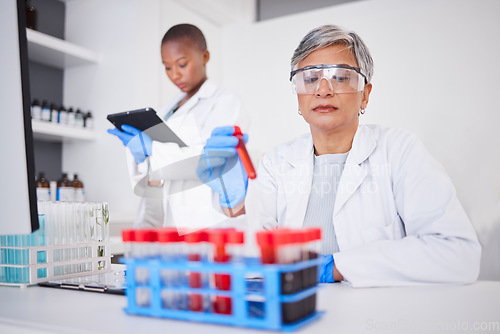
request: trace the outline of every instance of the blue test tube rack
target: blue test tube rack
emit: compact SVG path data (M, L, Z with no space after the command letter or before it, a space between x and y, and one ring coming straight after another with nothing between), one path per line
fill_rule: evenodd
M315 310L315 299L318 288L316 284L305 288L292 294L281 294L281 278L283 273L297 272L309 268L317 269L321 259L313 259L291 264L261 264L259 258L245 258L244 262L228 263L173 261L165 261L158 258L142 259L129 257L121 260L127 267L126 284L127 306L125 310L126 314L201 322L279 331L294 331L320 318L325 312ZM197 312L187 309L173 309L163 307L162 291L178 293L228 297L232 299L232 314L219 314L209 311ZM198 288L190 288L186 286L166 286L162 283L161 270L180 272L189 272L227 274L231 277L231 290L223 291L208 287ZM313 305L310 314L305 314L293 323L285 323L283 319L283 305L297 303L307 299L312 300ZM251 290L247 277L257 275L262 278L261 291ZM138 305L137 296L138 289L146 289L150 298L148 305ZM149 282L139 284L135 277L136 269L149 271ZM251 309L253 304L255 309L255 299L259 300L260 316L255 316Z

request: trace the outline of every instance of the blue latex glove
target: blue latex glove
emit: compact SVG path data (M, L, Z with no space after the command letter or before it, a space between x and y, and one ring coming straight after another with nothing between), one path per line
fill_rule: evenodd
M333 272L334 262L333 255L330 254L323 257L323 261L322 262L318 268L319 272L318 273L318 282L321 283L331 283L335 282L334 278L333 277Z
M118 137L126 147L128 147L134 158L137 163L142 163L146 158L152 154L152 139L145 133L131 126L127 125L122 125L122 131L116 128L112 129L108 129L107 132Z
M219 194L219 200L221 207L232 208L242 201L246 198L246 194L248 183L248 176L237 154L236 147L239 139L231 135L235 132L233 126L215 128L212 133L205 146L197 168L197 175L199 179L210 187ZM243 137L244 143L249 139L246 133Z

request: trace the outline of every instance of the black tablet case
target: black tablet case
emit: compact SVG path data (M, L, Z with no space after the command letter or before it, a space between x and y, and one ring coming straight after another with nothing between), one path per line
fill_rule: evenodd
M121 130L121 125L129 125L142 131L156 141L163 142L171 142L176 143L181 147L186 147L187 145L168 127L152 108L144 108L141 109L107 115L107 119L119 129Z

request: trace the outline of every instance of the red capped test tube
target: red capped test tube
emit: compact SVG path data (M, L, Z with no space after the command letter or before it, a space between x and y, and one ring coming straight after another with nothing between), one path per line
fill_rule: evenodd
M179 309L183 310L186 309L186 300L187 296L184 293L176 291L170 288L181 286L182 282L182 277L186 273L173 269L160 269L161 285L168 288L161 290L162 307L169 309ZM160 257L163 262L173 262L178 260L181 249L181 242L183 238L180 236L176 228L172 227L168 227L164 228L158 229L158 237Z
M228 231L228 238L226 250L229 255L232 262L235 263L244 263L244 232L232 229Z
M306 231L308 241L307 248L307 255L305 258L306 260L313 259L317 258L321 250L321 244L322 232L321 228L308 228Z
M228 230L224 229L213 229L208 232L209 241L212 245L213 251L212 253L213 261L219 263L225 263L230 260L230 256L226 251L226 247L228 240ZM215 296L215 299L213 303L213 309L214 313L223 314L232 314L232 305L230 297L222 296ZM226 274L222 274L214 273L214 284L216 289L221 290L230 290L230 275Z
M157 231L153 229L136 229L135 232L135 240L137 244L136 251L136 256L140 258L150 258L158 256L157 239Z
M124 252L124 256L127 258L134 256L135 240L135 230L133 229L125 229L121 231L123 244L125 249Z
M146 259L151 258L157 255L157 234L155 230L147 229L137 229L134 234L135 238L134 257L141 259ZM135 276L136 282L139 284L149 284L149 269L145 267L138 266L136 269Z
M289 264L300 261L300 244L304 239L300 230L294 230L283 228L271 231L261 231L257 232L257 242L261 251L261 263L270 263ZM281 289L283 294L289 294L300 290L302 283L302 277L296 272L286 272L281 274Z
M245 169L247 174L250 179L255 179L256 177L256 172L252 162L246 148L243 138L243 134L239 126L234 126L235 130L234 131L233 136L237 137L239 141L238 145L236 147L237 152L242 163Z
M257 243L260 249L261 253L261 262L264 264L272 264L276 262L276 257L274 243L274 235L272 231L265 230L256 232Z
M157 239L157 235L156 230L144 229L139 229L134 232L136 242L135 253L135 257L142 260L153 258L158 256ZM146 307L150 306L151 297L150 276L149 267L138 264L135 270L135 279L137 286L135 294L137 306Z
M213 261L219 263L225 263L230 261L235 262L243 262L243 255L244 233L233 229L214 229L209 231L209 240L212 245L213 252L212 255ZM232 315L232 301L231 297L223 296L215 296L213 307L214 313ZM222 274L214 273L214 285L217 290L227 291L231 289L231 276L228 274Z
M306 243L302 250L302 257L304 261L315 259L317 258L320 251L321 243L321 228L309 228L305 231ZM303 284L304 288L308 288L317 284L317 266L312 266L312 267L304 269L303 274Z
M180 241L183 239L179 235L176 228L172 227L166 227L157 230L158 237L160 258L165 261L171 262L176 260L180 252Z
M178 233L176 228L172 227L166 227L158 230L158 235L159 249L160 257L162 261L171 262L176 261L180 252L180 241L181 239ZM178 276L176 270L162 269L160 272L161 279L164 286L178 286Z
M206 256L206 251L204 245L207 239L207 234L203 231L193 231L184 235L184 240L186 244L187 250L187 260L191 262L201 262L202 256ZM189 310L197 312L202 312L204 309L203 296L200 294L190 293L189 298ZM202 279L202 275L200 272L190 271L188 273L188 283L190 288L202 288L203 284Z

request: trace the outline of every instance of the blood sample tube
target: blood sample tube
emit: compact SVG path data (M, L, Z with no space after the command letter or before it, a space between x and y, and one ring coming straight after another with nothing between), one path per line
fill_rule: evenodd
M238 145L236 147L237 152L242 163L246 171L248 176L251 180L256 178L256 174L255 169L246 148L243 138L243 134L238 126L234 126L235 130L234 131L233 136L237 137L239 141Z
M227 252L230 257L231 262L236 263L244 263L244 231L230 230L228 232L227 248Z
M272 231L263 230L265 231L260 231L256 233L257 243L260 249L261 253L261 262L264 264L271 264L276 262L276 257L274 244L273 239L273 235Z
M321 228L310 228L312 234L311 238L312 238L311 242L310 253L310 259L317 258L319 253L320 253L321 247L322 232Z
M281 228L273 231L274 237L274 242L276 249L276 262L282 264L288 264L293 263L296 257L296 253L295 245L292 240L294 239L293 232L289 229Z
M281 264L291 264L300 261L300 243L303 242L301 231L286 229L279 229L274 231L274 239L277 251L277 262ZM301 270L281 273L281 293L285 295L295 293L301 290L303 285L302 282L303 274ZM286 303L282 303L282 319L284 323L292 323L300 319L304 313L303 309L306 303L305 299L296 302Z
M261 255L260 259L262 264L272 264L276 263L276 251L274 243L274 235L273 231L263 230L256 233L257 244L259 247ZM261 318L265 317L265 312L264 303L260 301L248 300L249 315L250 317ZM253 280L247 281L247 290L252 292L263 293L263 284L266 284L263 281L263 277L259 276Z
M187 262L188 250L187 244L185 240L185 236L190 232L185 229L177 229L178 238L177 245L176 253L174 261L185 264ZM181 310L189 310L189 294L185 292L176 291L174 301L174 308ZM180 287L185 287L189 286L189 273L180 269L179 271L176 271L176 276L174 280L175 284Z
M214 229L209 231L209 241L212 245L212 257L214 262L221 263L229 262L230 258L226 251L226 247L228 240L228 231L224 229ZM215 296L213 304L213 309L214 313L223 314L231 314L232 312L231 298L224 296ZM230 275L215 273L214 276L214 285L217 290L230 290Z
M208 230L200 230L200 259L201 262L207 262L210 252L210 245L209 241ZM202 288L209 287L209 273L205 271L201 273L201 282ZM210 304L210 299L207 294L204 299L204 306L205 310L209 310L211 305Z
M193 231L184 235L184 239L186 243L187 253L187 260L190 262L200 262L201 260L202 244L201 244L203 236L199 231ZM191 293L189 295L189 311L202 312L203 310L203 299L201 294ZM189 270L188 275L189 288L202 288L202 277L200 272L190 271Z

